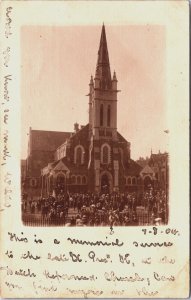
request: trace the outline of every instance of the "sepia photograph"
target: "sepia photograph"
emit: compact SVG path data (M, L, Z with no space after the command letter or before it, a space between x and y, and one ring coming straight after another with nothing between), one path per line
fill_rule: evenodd
M2 48L0 82L2 92L0 122L0 158L1 162L0 175L1 180L0 199L1 240L0 253L0 293L2 298L42 299L181 299L190 297L190 268L189 235L190 231L189 170L189 6L188 0L142 1L131 0L123 1L47 1L3 0L0 21L1 34L0 39Z
M112 226L164 225L168 223L169 208L168 201L169 182L168 125L166 114L165 73L166 50L165 45L166 32L164 26L151 25L113 26L102 23L98 26L22 26L21 31L21 54L22 124L21 195L22 222L28 226Z

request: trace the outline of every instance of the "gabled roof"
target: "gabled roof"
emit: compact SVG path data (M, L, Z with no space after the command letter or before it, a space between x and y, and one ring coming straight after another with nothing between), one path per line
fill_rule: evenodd
M142 167L133 160L131 158L130 161L128 168L126 170L126 175L129 176L127 175L132 176L138 176L140 173L142 169Z
M69 171L69 170L62 160L60 160L57 165L52 169L55 171Z
M72 134L69 140L69 141L74 139L79 138L79 139L84 137L88 136L89 124L86 125L82 127L84 128L79 129L79 131L76 131L78 132Z
M59 146L65 142L67 138L69 138L71 134L71 132L62 132L52 131L36 130L32 130L30 131L31 137L31 141L30 150L33 151L55 151L58 147Z
M146 175L147 174L154 175L155 174L151 167L148 165L146 165L141 171L141 173L140 171L141 175Z
M117 136L119 141L122 142L126 142L130 144L119 132L117 132Z

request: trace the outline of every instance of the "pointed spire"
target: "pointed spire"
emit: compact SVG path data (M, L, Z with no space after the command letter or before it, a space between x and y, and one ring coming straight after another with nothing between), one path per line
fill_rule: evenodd
M93 76L91 75L90 81L89 85L93 85Z
M111 76L109 58L107 46L107 42L106 38L105 27L103 23L102 29L99 48L98 55L98 57L96 69L96 73L95 78L99 78L100 82L100 88L103 89L110 89L111 87Z
M114 69L113 77L113 81L117 81L116 73Z

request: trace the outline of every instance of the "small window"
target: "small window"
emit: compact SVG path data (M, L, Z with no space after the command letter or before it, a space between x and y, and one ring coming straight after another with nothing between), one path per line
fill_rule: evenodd
M107 112L107 126L110 127L111 115L111 109L110 105L108 105Z
M136 185L136 178L134 176L132 179L132 184L135 185Z
M129 177L127 181L127 184L130 185L131 185L131 178Z
M30 186L32 187L36 187L37 183L36 179L31 179L30 182Z
M100 126L103 126L103 104L101 104L100 107Z
M86 177L84 175L82 178L82 184L86 184L87 180L86 182Z

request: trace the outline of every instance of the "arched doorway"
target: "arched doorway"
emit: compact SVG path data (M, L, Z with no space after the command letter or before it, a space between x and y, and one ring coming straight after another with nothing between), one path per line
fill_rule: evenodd
M112 177L110 173L106 173L106 172L102 174L101 177L100 185L101 191L102 194L106 194L111 193L112 189Z
M58 174L56 178L56 190L57 194L63 193L65 191L66 179L64 174Z
M146 176L144 179L144 190L149 190L152 186L153 188L153 182L150 176Z

